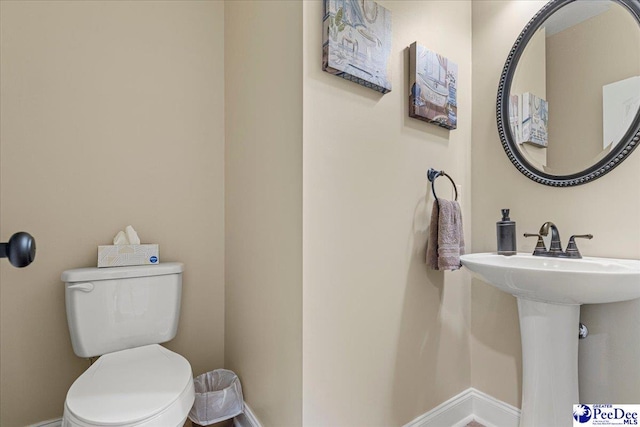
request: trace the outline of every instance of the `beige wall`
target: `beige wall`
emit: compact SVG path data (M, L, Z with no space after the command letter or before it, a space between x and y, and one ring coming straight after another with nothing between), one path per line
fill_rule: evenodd
M225 179L226 242L225 357L227 367L237 372L242 382L245 399L264 426L301 426L302 394L302 86L302 3L287 1L231 1L225 3L226 172Z
M184 261L185 267L181 322L176 339L166 346L186 356L197 374L223 365L224 278L223 251L223 4L218 2L32 2L1 1L0 6L1 112L0 157L1 165L0 210L2 241L6 241L14 231L27 230L36 237L38 250L35 262L25 269L13 269L5 259L0 263L0 378L0 426L18 426L62 416L64 398L71 383L88 367L88 362L73 355L66 322L63 286L59 276L64 269L96 265L96 245L109 243L115 232L132 223L145 242L159 243L161 261Z
M495 251L495 223L499 218L499 208L511 207L511 218L517 221L518 234L537 231L543 222L550 220L557 224L565 243L570 234L594 233L594 240L579 242L583 255L630 258L640 258L640 227L637 220L640 215L640 156L636 152L611 173L586 185L569 188L554 188L538 184L528 179L514 168L503 151L497 131L494 108L499 76L512 44L523 27L545 2L507 1L473 1L473 161L471 170L473 207L472 224L473 233L472 252ZM640 401L640 372L636 367L640 351L640 300L630 302L582 307L581 318L589 327L592 335L580 343L581 400L587 402L611 401L629 403ZM474 279L472 286L472 313L471 342L472 386L519 407L521 388L521 359L516 299ZM518 250L531 252L536 241L518 237Z
M600 158L603 150L603 86L634 76L640 75L640 32L637 24L630 13L622 6L614 4L606 12L549 37L547 41L547 77L549 109L549 145L548 152L549 168L551 173L570 174L584 169L593 163L594 159Z
M303 244L304 261L303 332L303 421L305 426L381 426L402 425L469 387L469 277L466 271L438 272L426 270L425 255L428 221L433 200L425 173L431 167L446 170L461 187L461 199L465 217L471 219L470 181L471 111L471 3L466 1L387 1L380 4L392 11L393 42L390 60L393 90L384 95L321 71L322 2L305 1L304 6L304 165ZM408 117L408 46L415 40L459 64L458 108L458 130L449 131ZM438 194L447 198L452 191L448 180L437 181ZM465 225L466 236L471 241L469 222Z

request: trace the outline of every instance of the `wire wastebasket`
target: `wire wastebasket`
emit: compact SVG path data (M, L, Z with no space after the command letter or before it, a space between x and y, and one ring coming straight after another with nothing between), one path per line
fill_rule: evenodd
M205 426L235 417L243 412L243 397L241 385L239 379L235 373L229 370L222 369L218 369L198 376L194 379L195 397L194 404L189 414L189 419L194 423Z

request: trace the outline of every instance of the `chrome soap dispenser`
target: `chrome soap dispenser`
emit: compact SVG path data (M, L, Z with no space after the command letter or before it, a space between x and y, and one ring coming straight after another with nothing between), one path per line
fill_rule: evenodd
M517 254L516 245L516 225L515 221L511 221L509 215L510 209L502 209L502 220L496 223L497 241L497 254L508 256Z

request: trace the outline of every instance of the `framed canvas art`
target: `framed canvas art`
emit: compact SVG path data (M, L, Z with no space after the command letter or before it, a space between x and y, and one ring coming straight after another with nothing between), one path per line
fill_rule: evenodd
M410 58L409 85L410 89L409 102L409 116L417 119L436 124L442 127L452 130L457 128L457 87L458 69L457 64L438 54L414 42L410 47Z
M368 0L324 0L323 35L323 59L322 64L323 70L332 74L357 83L382 93L387 93L391 91L391 85L389 69L389 60L391 49L391 12L374 1Z

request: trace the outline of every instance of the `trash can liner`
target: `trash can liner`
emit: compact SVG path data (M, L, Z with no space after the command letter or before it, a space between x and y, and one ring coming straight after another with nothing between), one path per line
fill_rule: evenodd
M208 425L228 419L232 418L242 413L244 408L242 390L240 382L236 374L230 370L218 369L198 376L194 379L195 395L195 399L194 404L189 414L189 419L193 422L202 425Z

